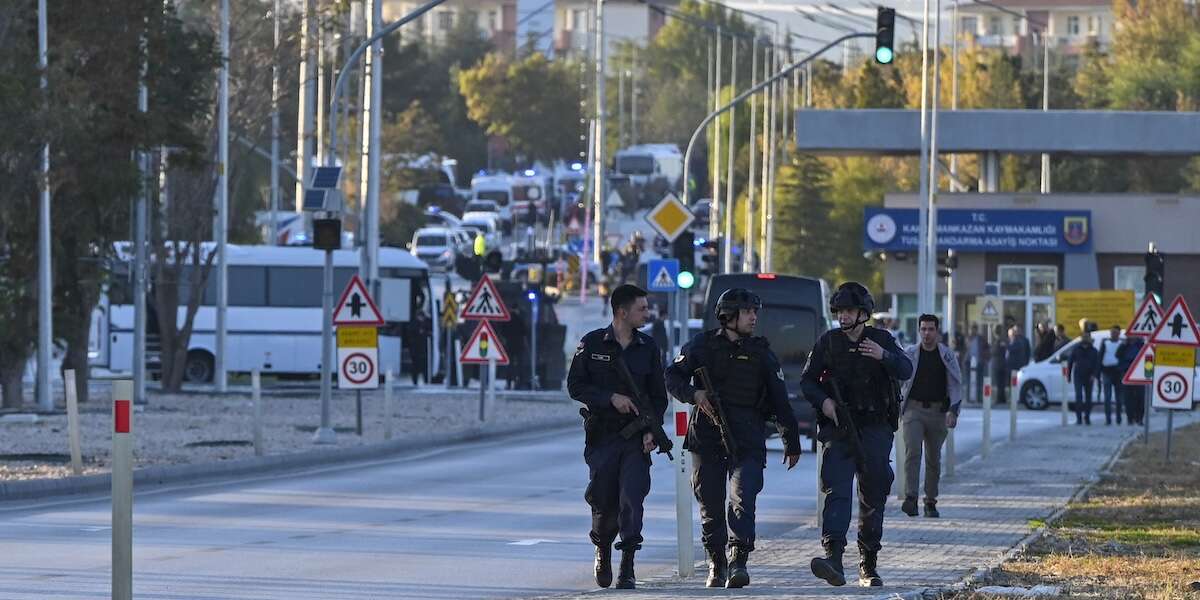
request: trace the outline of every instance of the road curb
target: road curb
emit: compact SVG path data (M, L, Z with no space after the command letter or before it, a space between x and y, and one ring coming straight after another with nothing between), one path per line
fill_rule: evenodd
M269 455L214 463L154 466L134 470L134 489L183 481L192 482L214 480L237 476L282 472L316 466L379 458L414 450L435 448L468 442L499 438L539 430L566 428L579 423L577 415L535 424L516 424L492 427L483 425L446 435L427 435L350 447L313 450L290 454ZM111 486L111 474L105 473L52 479L40 479L0 482L0 502L35 499L107 491Z

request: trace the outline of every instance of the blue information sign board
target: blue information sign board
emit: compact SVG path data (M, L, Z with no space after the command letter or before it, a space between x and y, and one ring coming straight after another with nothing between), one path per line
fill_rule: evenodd
M1092 251L1091 226L1091 211L972 209L938 209L937 214L938 250L952 249L961 252L1087 253ZM918 209L867 207L864 212L864 248L868 250L903 251L916 251L919 245Z
M648 261L647 270L647 290L651 292L672 292L677 290L677 283L680 267L679 261L675 259L657 259Z

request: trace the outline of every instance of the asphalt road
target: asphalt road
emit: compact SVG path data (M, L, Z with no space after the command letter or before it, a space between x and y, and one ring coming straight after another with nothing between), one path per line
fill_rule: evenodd
M592 589L588 510L582 498L587 474L581 455L582 433L573 428L431 450L374 462L328 467L296 474L148 490L135 496L134 587L136 598L191 599L490 598L508 598ZM110 504L104 497L0 506L0 599L96 598L109 594ZM815 508L815 459L808 453L790 474L779 464L780 452L771 451L764 493L759 498L759 537L777 536L813 515ZM639 555L638 572L641 577L672 573L675 563L674 477L665 457L656 457L646 513L645 548ZM977 410L965 412L958 435L960 459L978 447L981 419ZM1058 414L1021 412L1023 436L1058 424ZM991 430L996 440L1007 437L1007 414L1001 409Z

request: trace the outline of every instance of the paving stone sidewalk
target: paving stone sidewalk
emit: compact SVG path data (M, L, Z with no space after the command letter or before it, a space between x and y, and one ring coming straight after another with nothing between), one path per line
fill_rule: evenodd
M933 590L953 585L980 570L992 569L1005 560L1007 554L1035 531L1035 522L1045 519L1064 506L1086 484L1093 481L1126 440L1136 435L1142 428L1107 426L1076 427L1072 425L1018 438L1017 442L993 446L989 459L975 458L959 466L955 478L943 478L939 507L942 519L910 518L899 511L899 502L889 498L879 570L886 584L884 588L857 588L856 518L852 523L845 560L849 584L836 589L813 577L808 565L811 558L820 554L819 531L814 518L779 538L759 541L750 561L752 586L741 590L707 589L702 586L706 567L698 561L695 575L684 583L673 576L639 581L639 589L631 591L601 590L552 598L669 599L723 597L766 597L799 600L840 597L905 598L935 597ZM1177 429L1195 420L1189 412L1175 418ZM1165 429L1165 418L1157 414L1153 420L1154 430Z

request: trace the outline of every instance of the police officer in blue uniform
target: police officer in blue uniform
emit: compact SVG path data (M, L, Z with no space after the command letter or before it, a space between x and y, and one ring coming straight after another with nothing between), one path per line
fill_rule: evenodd
M693 405L685 446L693 458L692 485L700 507L703 544L709 557L708 587L742 588L749 583L747 563L749 553L754 549L756 496L763 488L763 471L766 466L765 430L767 416L774 415L785 446L783 462L793 468L801 455L796 421L788 400L782 369L765 338L753 336L761 301L749 290L735 288L726 291L717 300L716 311L720 327L697 335L682 350L666 371L667 387L674 397ZM713 419L712 390L696 389L703 384L696 370L706 366L735 445L737 461L730 458ZM729 485L728 506L726 500L726 481ZM726 544L730 554L726 560Z
M830 309L838 319L841 328L825 332L815 345L802 376L801 389L817 415L822 445L822 464L819 475L820 486L826 497L822 512L822 544L825 556L812 559L811 567L813 574L836 587L846 583L842 561L851 514L851 494L854 477L859 481L858 536L860 585L870 587L883 585L877 569L886 500L894 480L889 458L898 417L897 381L908 380L913 374L913 365L888 332L865 325L874 310L874 301L868 290L858 282L842 283L830 299ZM858 430L854 440L848 424L838 422L838 411L831 395L840 398L844 413Z
M642 543L643 503L650 489L650 454L656 446L652 435L647 429L627 439L619 433L640 414L634 400L635 394L617 373L616 361L624 362L641 393L651 404L652 418L661 424L668 403L664 384L662 358L658 347L651 336L638 331L649 319L648 293L635 285L620 285L611 293L612 322L608 327L591 331L582 338L571 364L567 379L569 396L585 405L579 412L584 417L585 439L584 457L589 469L589 484L584 495L592 511L591 541L597 547L594 567L596 583L603 588L612 584L611 556L614 540L620 535L616 548L622 551L617 588L631 589L635 588L634 555Z

